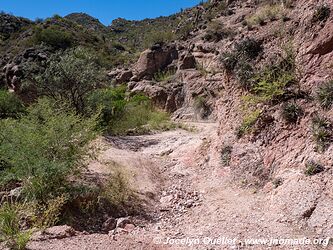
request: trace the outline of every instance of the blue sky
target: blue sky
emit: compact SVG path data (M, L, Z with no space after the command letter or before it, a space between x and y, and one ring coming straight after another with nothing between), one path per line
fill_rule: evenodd
M182 8L192 7L200 2L200 0L30 0L0 0L0 10L19 16L25 17L33 20L37 18L45 18L57 14L63 16L75 12L84 12L99 19L104 25L109 25L113 19L120 17L130 20L140 20L146 18L151 18L168 15L178 12Z

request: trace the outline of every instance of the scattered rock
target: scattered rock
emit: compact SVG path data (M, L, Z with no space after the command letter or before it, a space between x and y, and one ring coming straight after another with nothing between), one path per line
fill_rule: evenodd
M41 231L34 234L33 235L31 239L34 241L43 241L53 239L62 239L71 237L76 235L77 234L75 230L72 227L65 225L61 226L56 226L49 228L44 231Z
M125 217L123 218L119 218L117 219L116 228L123 228L127 225L125 224L131 224L132 222L130 218L131 217Z
M115 218L111 217L112 218L108 218L103 224L102 229L104 231L110 231L116 228L117 224L117 220Z

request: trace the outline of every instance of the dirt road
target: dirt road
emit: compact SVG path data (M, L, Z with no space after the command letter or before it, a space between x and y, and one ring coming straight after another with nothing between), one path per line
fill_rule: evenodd
M104 174L110 171L109 163L114 162L126 167L126 171L133 177L133 185L143 194L152 197L151 220L144 220L136 224L135 229L110 236L105 234L79 235L63 239L58 239L29 243L29 249L81 249L183 249L318 249L314 246L291 247L280 244L273 246L252 243L244 247L246 239L282 239L311 237L310 233L292 227L278 216L270 205L270 195L265 192L238 188L230 182L229 169L222 166L220 156L214 148L212 138L216 138L217 124L213 123L191 123L196 128L194 132L179 130L169 131L151 135L128 137L111 137L104 139L100 142L100 154L97 160L90 165L90 170L97 174ZM178 239L184 239L183 243Z

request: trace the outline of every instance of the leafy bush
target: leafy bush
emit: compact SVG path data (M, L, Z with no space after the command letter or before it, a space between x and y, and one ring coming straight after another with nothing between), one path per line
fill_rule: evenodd
M317 98L322 108L326 109L330 109L333 103L333 81L328 81L319 87L317 91Z
M245 56L246 58L253 59L257 57L262 51L263 50L262 43L252 38L247 38L235 44L235 49L239 55Z
M228 72L232 72L235 68L238 62L238 54L233 52L223 52L221 55L220 60L222 63L224 67Z
M322 165L316 162L311 160L311 161L306 162L306 166L305 164L306 170L305 168L305 173L307 176L311 176L319 173L324 171L325 169Z
M303 115L303 111L301 107L294 103L287 103L283 105L282 110L282 116L287 122L292 123L296 123L301 116Z
M64 54L60 54L58 53L51 57L48 63L48 67L43 74L39 75L36 79L37 86L40 94L61 102L68 103L75 109L77 113L83 113L85 109L87 98L91 91L96 89L102 85L103 78L102 80L103 73L101 67L97 64L98 59L88 51L82 48L75 48L77 49L70 50Z
M243 82L247 82L253 75L253 69L249 62L254 59L262 52L263 48L261 42L251 38L246 38L240 42L235 44L235 49L230 52L225 52L221 54L220 60L227 71L231 72L238 68L238 78Z
M87 99L87 110L86 112L91 114L100 112L100 124L102 127L106 127L115 119L119 119L119 117L123 115L125 109L126 103L126 91L127 85L122 85L114 88L100 89L93 92L90 95Z
M280 101L285 94L288 87L289 87L296 82L296 71L295 60L292 51L286 50L286 55L280 59L276 59L279 61L275 64L269 65L265 67L255 75L253 79L254 83L252 88L257 97L258 101L262 102L273 101Z
M312 22L326 22L328 18L329 18L331 13L331 9L327 6L326 5L322 5L318 7L317 8L314 13L312 18Z
M70 33L64 30L61 30L61 28L57 26L53 25L45 29L39 28L36 29L35 34L35 39L36 43L44 43L55 48L60 49L65 49L71 47L73 43L74 39Z
M317 150L321 151L321 152L325 150L330 144L332 140L332 127L331 123L327 118L318 116L315 116L312 121L312 133L315 141L317 145Z
M0 89L0 119L9 118L17 118L22 114L24 113L25 109L25 108L22 102L13 93L9 93L8 91Z
M239 83L240 83L241 87L247 90L250 90L253 86L253 78L255 74L254 70L251 64L250 63L246 61L240 60L237 65L235 73Z
M252 112L251 112L245 116L240 127L237 129L236 134L238 138L241 138L244 134L249 133L254 125L255 125L261 114L262 113L261 110L256 110Z
M83 120L72 112L64 109L59 109L60 103L53 103L48 100L43 99L28 109L28 114L19 120L15 120L9 119L0 121L1 128L0 135L1 140L0 147L0 160L5 163L1 172L0 181L0 185L5 186L11 182L22 183L24 198L32 200L36 200L45 202L66 192L66 188L69 184L68 177L76 173L82 165L81 159L85 153L84 146L93 138L94 134L92 131L95 127L95 118Z

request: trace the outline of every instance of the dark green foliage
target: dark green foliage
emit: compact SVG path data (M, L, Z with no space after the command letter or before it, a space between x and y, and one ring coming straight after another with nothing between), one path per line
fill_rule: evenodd
M312 161L307 161L305 167L306 167L305 171L305 175L310 176L315 175L324 171L325 169L322 165L317 162L310 160Z
M77 49L70 50L63 54L56 54L51 57L48 63L48 66L44 73L36 78L36 84L40 94L62 102L68 103L79 113L83 113L86 105L86 99L90 92L102 85L103 78L103 73L101 68L98 64L98 59L88 50L81 48L75 48Z
M322 108L326 109L330 109L333 103L333 81L328 81L319 87L317 91L317 99L319 102Z
M329 17L330 17L331 11L330 7L326 6L327 5L323 5L318 7L317 8L313 15L312 22L326 22Z
M71 47L73 43L74 39L70 33L66 31L55 25L49 27L45 29L39 28L36 29L35 34L35 39L36 43L44 43L55 48L60 49L65 49Z
M93 92L88 99L87 114L100 113L100 126L108 132L108 133L121 135L131 132L139 134L148 132L155 129L166 129L169 124L169 116L166 112L159 111L153 107L151 100L146 96L142 94L137 94L130 97L126 92L126 86L124 85L118 87L98 90Z
M250 59L255 59L263 50L262 43L252 38L247 38L243 40L235 45L235 49L237 52L237 53Z
M238 61L238 63L235 72L237 78L242 88L249 90L253 87L253 78L255 74L255 72L252 66L249 62L245 61Z
M330 121L326 118L325 117L321 117L317 115L313 118L312 123L312 133L315 141L317 145L317 150L321 152L325 151L330 144L332 140L332 125Z
M220 58L221 61L224 67L227 71L232 72L235 68L238 62L238 55L236 53L230 52L223 52Z
M257 72L253 78L254 83L252 90L260 101L267 102L278 102L283 100L283 98L288 91L288 87L292 86L296 81L296 66L294 56L292 51L286 51L286 55L281 58L277 58L277 63L274 63L263 68L261 71Z
M100 111L100 120L102 127L107 127L113 119L118 119L122 115L123 115L126 104L126 85L125 85L114 88L102 89L92 92L87 101L87 112L95 113Z
M204 38L205 41L212 42L218 42L223 39L224 39L233 35L233 32L230 30L226 28L225 28L223 24L218 22L211 22L208 27L206 33L203 38Z
M301 107L294 103L287 103L282 106L282 117L289 123L296 123L301 116L303 115L303 111Z
M220 59L225 69L230 72L234 71L236 68L236 74L242 86L247 89L250 85L251 79L254 75L254 70L250 63L253 60L262 52L263 48L260 42L251 38L247 38L236 44L234 50L230 52L226 52L222 53Z
M16 95L5 90L0 90L0 119L9 118L18 118L25 110L25 108L23 104L18 98Z
M0 157L6 164L0 175L0 185L5 187L7 183L14 182L22 182L25 198L33 200L47 201L49 199L65 192L69 182L68 177L73 174L82 167L80 162L84 153L84 145L90 141L93 137L92 129L96 128L94 118L84 120L67 109L61 108L61 103L54 103L44 99L28 109L28 114L20 119L16 120L9 119L0 121L1 130L0 133Z

